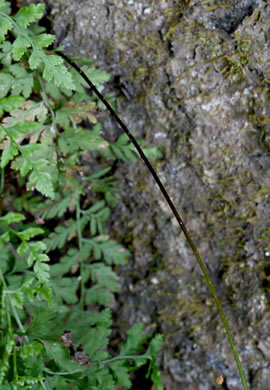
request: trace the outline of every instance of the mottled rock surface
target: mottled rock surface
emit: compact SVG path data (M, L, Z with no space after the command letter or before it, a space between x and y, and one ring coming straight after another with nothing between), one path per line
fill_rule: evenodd
M270 159L270 64L269 60L270 40L270 6L267 1L257 0L188 1L158 0L43 0L52 18L58 44L64 45L66 53L89 56L103 69L114 75L122 74L129 85L134 99L130 101L119 95L118 107L125 122L137 135L160 147L164 158L154 164L190 230L201 254L205 261L229 319L251 390L270 390L269 290L270 286L270 181L269 177ZM205 390L216 389L215 378L221 374L225 375L228 390L237 390L242 388L235 364L217 312L193 255L156 186L143 164L122 164L116 175L121 179L122 202L113 213L113 233L130 248L133 254L127 267L120 271L123 282L123 291L115 314L124 333L136 321L143 321L148 329L163 332L165 339L162 357L162 372L166 389ZM106 117L103 128L110 138L119 133L111 119ZM111 82L107 91L115 91Z

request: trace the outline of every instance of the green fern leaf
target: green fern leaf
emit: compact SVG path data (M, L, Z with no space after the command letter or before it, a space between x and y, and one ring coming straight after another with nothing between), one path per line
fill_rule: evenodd
M50 277L49 270L50 268L48 264L44 263L45 261L49 261L49 257L47 255L43 254L37 254L36 261L34 267L34 271L36 274L39 280L46 282L48 282Z
M10 298L14 306L18 307L20 309L24 308L23 307L24 299L24 295L22 291L17 291L11 294L10 293Z
M11 111L9 116L4 118L5 127L11 127L19 123L24 122L28 122L36 118L39 124L43 124L47 117L48 108L47 110L44 102L36 102L28 100L24 102L20 108L15 109ZM14 88L22 86L21 80L19 80L18 86ZM40 130L42 129L41 125L36 129ZM27 75L25 79L28 79ZM32 83L32 81L29 82Z
M62 248L67 240L77 229L77 223L75 222L71 222L69 226L57 226L54 232L50 235L49 239L44 240L48 248L48 250L53 250L57 248Z
M8 232L4 232L6 233L1 234L0 239L0 244L2 247L5 243L10 241L10 233Z
M71 122L76 125L77 124L84 120L88 120L93 123L97 122L96 118L94 117L95 103L93 102L86 103L82 102L78 104L72 101L70 101L57 111L56 116L56 123L60 124L64 127L68 127Z
M35 292L39 301L44 301L44 300L49 303L53 302L52 301L53 295L51 286L47 283L44 283L44 280L41 280L37 283L39 283L35 288Z
M82 246L79 250L75 248L70 248L66 256L61 257L60 262L51 266L50 268L51 272L51 276L58 277L59 277L65 274L69 271L73 274L76 272L80 263L86 261L89 257L89 250L86 246ZM89 279L89 274L88 277Z
M93 67L89 68L85 66L83 66L82 69L87 75L90 79L95 85L96 86L102 85L106 82L110 80L111 76L106 72L105 72ZM88 86L87 84L86 86Z
M50 276L49 273L49 267L47 263L51 259L45 254L39 252L46 250L46 246L42 241L28 242L24 241L17 249L18 254L26 254L28 251L27 258L27 263L30 268L34 263L34 271L36 275L39 280L44 282L48 282ZM46 291L46 295L50 293L49 291ZM29 228L32 229L40 229L38 228Z
M0 42L4 40L5 40L5 35L6 35L8 31L12 30L13 26L10 20L7 18L1 15L0 16ZM1 11L1 7L0 9ZM3 12L2 10L1 12Z
M66 327L71 330L74 338L77 342L84 345L88 339L87 331L92 325L97 327L101 326L107 329L112 326L112 315L111 311L107 308L99 312L89 311L84 312L84 316L81 316L81 312L78 307L74 307L74 310L70 314L70 315L66 320ZM80 327L77 326L78 322L80 322Z
M55 231L51 234L49 239L45 239L45 242L49 250L53 250L57 248L62 248L69 237L72 237L77 231L79 222L79 224L82 231L93 216L99 219L98 213L94 215L93 210L96 210L96 205L86 211L83 216L78 222L71 221L68 226L60 226L56 227ZM123 264L128 256L130 252L124 250L122 246L121 246L112 240L108 243L104 243L103 241L107 241L108 237L106 236L100 236L92 240L87 240L87 244L84 250L90 255L91 250L96 251L100 251L108 261L108 263ZM102 218L100 219L100 223L104 223L103 222L104 215L101 214ZM113 251L114 249L115 253L109 254L109 251ZM104 203L102 203L98 205L99 209Z
M141 349L143 344L148 337L149 339L149 335L143 333L143 325L142 323L138 323L131 328L128 333L128 337L126 342L125 342L121 348L120 352L120 356L123 355L129 355L134 354Z
M19 138L21 138L23 135L23 139L26 134L30 134L36 131L41 129L41 124L36 122L32 122L28 121L28 122L17 123L13 126L7 127L8 133L11 137L16 139Z
M19 95L22 93L25 98L29 97L32 91L34 83L34 78L32 73L27 72L27 71L24 66L23 66L19 64L14 64L8 67L10 72L14 77L10 76L11 78L9 82L9 85L12 91L13 96L14 95ZM1 73L0 76L1 78Z
M43 306L41 307L34 313L33 318L30 324L26 330L26 335L33 338L46 338L47 335L48 337L48 328L50 328L50 325L55 316L55 311L52 307L47 305L48 306Z
M55 38L55 36L50 34L43 33L43 34L36 35L36 36L32 38L32 42L34 43L35 48L42 49L42 48L46 48L54 42Z
M12 168L16 170L20 170L21 175L24 176L32 169L32 163L28 156L21 157L22 156L18 157L12 163Z
M59 148L62 153L73 153L79 149L92 151L103 150L108 148L109 144L104 138L96 135L91 132L80 129L76 129L68 127L64 133L59 138ZM62 123L65 127L66 122ZM59 121L59 115L58 118Z
M29 299L29 300L33 302L35 293L36 293L36 290L37 282L34 286L33 284L35 281L35 277L33 276L31 276L24 281L22 287L21 285L21 290L25 293L26 293Z
M57 194L56 201L57 202L47 201L44 206L43 204L41 208L46 210L41 214L42 219L51 219L57 217L62 217L66 211L70 206L72 204L72 200L74 201L72 194L67 194L64 198L61 194Z
M129 369L126 367L124 367L123 362L115 361L110 364L110 369L112 370L113 374L117 381L117 385L123 386L129 389L132 385L132 383L130 380L129 373Z
M18 246L17 250L17 254L18 252L19 256L21 256L29 250L29 246L28 243L24 242L23 242Z
M10 14L11 10L10 2L7 0L0 0L0 12L4 13L8 15Z
M0 99L0 116L2 115L4 111L7 112L9 112L18 108L21 106L25 99L20 96L17 96L14 95L10 96L3 98Z
M49 72L52 68L54 68L63 64L63 60L60 56L56 55L48 55L46 58L46 63L45 68L47 65L47 69L45 69L45 72ZM45 79L49 81L52 80L53 76L52 74L45 75L48 77L44 77Z
M108 343L108 338L111 333L111 329L106 328L106 327L101 326L97 328L90 328L87 334L87 341L84 345L86 351L89 355L90 356L90 360L95 360L99 361L98 354L100 349L105 348Z
M0 98L2 98L6 96L14 83L14 79L9 73L1 72L0 75Z
M42 353L43 349L44 351L44 346L40 343L36 341L34 341L22 347L21 347L19 351L20 355L22 359L26 359L29 357L33 356L37 356Z
M108 289L112 292L119 292L120 290L120 285L118 276L115 273L111 268L97 263L98 264L94 264L86 266L84 274L82 279L84 283L85 283L90 279L97 285L93 287L99 287L104 290Z
M23 36L19 35L15 40L13 43L13 47L12 51L13 57L15 61L19 61L21 58L25 53L27 49L27 48L31 47L31 44L28 39L27 39Z
M1 157L1 167L4 168L9 162L11 160L19 153L16 145L11 141L8 146L9 147L5 148Z
M106 306L111 305L114 301L114 297L113 293L103 287L96 285L87 290L85 298L85 302L89 305L98 304Z
M82 68L83 71L94 84L96 86L97 86L101 85L110 80L110 75L107 73L98 69L93 67L89 67L84 65ZM81 88L81 84L84 87L89 87L85 80L73 69L71 71L74 81L76 85L76 90L81 92L84 90Z
M25 28L27 27L33 22L40 19L42 17L44 9L44 5L42 4L31 4L31 5L21 8L14 17L15 21L22 27Z
M42 52L39 50L33 50L33 51L29 59L29 61L30 69L33 70L37 69L39 65L42 61L43 59Z
M19 236L21 240L26 241L27 241L31 238L36 237L34 236L39 235L44 233L43 229L35 227L31 227L21 232L18 232L17 235Z
M21 214L12 212L8 212L6 215L0 218L0 222L3 221L7 223L8 224L10 224L14 223L19 222L25 219L25 216Z
M60 65L62 66L57 66L56 68L52 68L51 70L53 73L54 82L57 87L62 86L66 88L66 89L75 90L75 85L73 82L71 74L68 71L64 65Z
M45 251L47 248L46 244L42 241L34 241L36 242L32 242L28 244L30 245L32 250L35 252L41 251Z
M147 158L160 158L162 157L162 153L157 147L153 146L154 147L142 147L142 149Z
M30 175L29 177L29 181L27 185L30 189L33 186L40 192L47 197L54 199L54 195L55 197L53 182L50 171L47 167L43 167L42 169L34 169Z
M67 255L61 258L59 263L51 265L50 268L50 273L51 277L61 277L65 274L69 272L70 269L72 274L73 272L71 271L79 269L78 268L78 266L80 259L78 250L74 248L70 248Z
M68 349L63 346L60 342L46 340L42 340L45 347L48 357L55 362L58 366L63 368L66 370L72 370L77 369L79 368L78 364L74 361L70 359L70 355Z
M112 264L125 264L128 257L129 257L130 253L129 251L125 249L114 240L109 240L107 235L102 235L96 237L92 239L85 240L87 246L89 246L89 251L93 250L95 259L100 260L102 256L107 264L111 265Z
M95 389L110 390L115 389L115 381L110 371L106 368L101 365L100 365L99 369L94 372L93 378L90 377L91 383L90 381L91 387L89 388L97 390Z
M77 277L63 277L59 278L51 279L51 285L56 297L62 301L64 300L67 304L74 304L78 302L78 297L76 293L79 285L79 281Z
M163 390L162 378L161 378L159 365L156 364L157 356L158 358L158 353L162 347L163 341L162 335L158 334L150 341L149 346L145 354L146 355L152 356L147 373L146 378L150 377L154 385L156 386L157 390Z
M50 82L53 79L56 86L63 86L68 89L75 90L76 88L72 80L72 75L68 72L67 68L63 65L63 60L60 56L54 55L44 56L43 54L43 59L45 67L44 68L43 75L44 79Z

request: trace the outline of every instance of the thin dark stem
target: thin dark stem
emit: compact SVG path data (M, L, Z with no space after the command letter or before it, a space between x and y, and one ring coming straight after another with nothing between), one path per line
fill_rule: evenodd
M111 106L86 75L80 68L80 67L71 60L64 54L62 52L56 51L60 56L76 70L87 83L93 91L106 107L115 120L128 136L152 175L154 179L161 191L174 215L188 242L201 268L209 289L212 294L214 301L220 315L236 362L244 390L248 390L248 386L246 381L244 372L238 355L233 337L230 330L228 321L226 316L211 280L209 274L191 237L176 208L154 169L136 140L127 127L119 117Z

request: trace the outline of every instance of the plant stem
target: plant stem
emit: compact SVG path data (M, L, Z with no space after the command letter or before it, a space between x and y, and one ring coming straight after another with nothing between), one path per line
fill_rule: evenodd
M17 381L18 377L17 367L16 352L16 345L14 345L13 348L13 369L15 381Z
M235 342L230 330L227 318L217 295L208 272L190 235L175 206L153 167L134 137L124 123L119 117L111 106L78 65L76 64L61 52L57 51L57 53L69 63L81 76L85 80L92 90L106 107L114 119L127 135L141 157L154 179L168 204L185 236L191 248L202 271L209 289L214 299L214 301L222 320L237 366L241 379L243 387L243 390L249 390L244 373L236 348Z
M9 295L7 295L7 298L12 311L15 319L19 328L22 333L25 333L25 330L20 320L19 316L15 307ZM2 282L5 289L7 289L7 285L6 285L4 277L2 272L0 268L0 278ZM9 310L7 310L8 315L8 319L9 329L11 329L11 320L9 312ZM25 338L27 342L29 341L27 336L25 336Z
M58 372L52 371L49 369L45 367L44 366L43 371L48 373L52 375L57 375L61 376L70 375L81 372L83 372L83 370L81 369L77 369L72 371L64 372Z
M80 196L76 197L76 215L77 229L78 243L79 251L81 251L82 245L82 235L80 221L81 212L80 207ZM83 308L84 302L85 288L83 280L84 268L84 264L81 260L80 262L80 282L81 288L80 303L80 307Z
M45 390L47 390L47 389L43 381L44 380L40 380L41 387Z
M4 188L4 181L5 175L4 168L1 168L1 174L0 189L0 194L1 196Z
M43 92L41 95L45 104L48 108L51 114L52 120L53 128L56 134L57 131L56 120L56 119L54 111L49 101L49 99L46 92L42 79L39 73L37 73L37 77L38 79Z
M145 359L152 360L152 357L147 355L136 356L128 355L124 355L122 356L118 356L114 358L103 361L104 364L108 364L114 361L121 360L128 360L126 359L136 360Z

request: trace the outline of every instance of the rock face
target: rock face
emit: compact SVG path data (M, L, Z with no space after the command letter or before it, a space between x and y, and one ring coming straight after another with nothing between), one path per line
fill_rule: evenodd
M269 177L270 159L270 64L269 60L270 38L269 28L270 6L265 0L177 0L116 0L44 0L47 11L52 17L58 43L64 46L66 53L89 56L103 69L114 75L122 75L126 80L134 97L130 101L119 95L118 108L125 123L141 137L158 146L163 151L163 159L154 164L190 231L206 264L228 317L251 389L270 390L269 314L270 262L270 181ZM227 389L235 390L243 388L219 317L195 259L161 195L146 169L141 163L121 165L116 174L122 179L122 201L114 213L113 228L116 236L124 241L134 254L128 265L122 272L123 288L116 314L120 326L125 332L134 322L143 321L148 329L163 332L165 339L162 357L162 372L166 389L205 390L216 389L215 380L222 373L226 378ZM104 124L104 132L113 138L118 130L108 117ZM113 91L112 83L108 88Z

